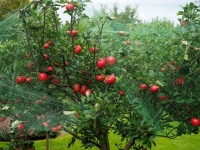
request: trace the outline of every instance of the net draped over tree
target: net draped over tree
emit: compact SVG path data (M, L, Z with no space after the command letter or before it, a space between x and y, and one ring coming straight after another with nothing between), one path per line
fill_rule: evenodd
M23 135L27 137L40 133L55 136L55 132L62 130L72 135L72 141L81 140L84 147L96 147L102 150L110 150L110 145L108 136L111 131L119 136L124 144L116 143L118 149L127 150L131 148L138 149L146 148L150 149L155 143L156 136L164 136L170 138L174 138L183 134L197 133L199 124L191 126L191 118L195 119L199 118L199 81L199 52L196 48L200 47L199 42L195 34L199 23L197 18L187 19L185 12L179 12L186 24L179 27L173 28L170 22L163 20L165 26L159 25L160 21L155 19L150 25L138 21L138 25L131 22L122 22L125 14L133 15L136 9L126 8L125 13L117 13L117 19L112 20L108 13L96 12L93 17L88 17L84 12L87 1L68 1L66 5L62 0L56 3L49 0L35 0L19 12L19 23L15 28L16 35L10 36L9 42L2 42L0 46L0 57L2 66L0 70L0 94L1 106L0 115L2 128L0 132L3 138L19 138ZM57 13L58 7L65 7L64 15L71 18L63 24ZM199 12L198 7L191 3L182 8L185 10L192 9L195 17ZM190 45L182 44L183 40L188 41ZM124 30L118 27L124 23ZM68 144L69 148L73 143Z

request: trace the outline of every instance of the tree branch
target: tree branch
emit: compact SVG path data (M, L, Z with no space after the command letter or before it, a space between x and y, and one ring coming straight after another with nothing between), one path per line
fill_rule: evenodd
M64 132L65 131L71 135L75 138L80 140L83 141L84 139L80 136L72 132L66 128L64 128ZM88 139L88 142L91 143L95 146L99 148L101 147L101 145L95 142Z
M132 137L126 144L124 148L122 149L125 150L129 150L135 143L134 139Z

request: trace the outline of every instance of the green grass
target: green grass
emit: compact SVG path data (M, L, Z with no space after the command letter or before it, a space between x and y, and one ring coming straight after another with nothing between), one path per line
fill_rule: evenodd
M157 146L152 148L152 150L199 150L200 148L200 132L199 134L185 135L178 137L174 139L170 139L161 137L158 137L156 140ZM57 139L52 139L52 144L51 142L52 148L52 150L80 150L85 148L81 147L81 142L77 140L76 141L74 145L69 148L67 148L68 144L71 140L71 136L67 134L66 135L55 138ZM46 148L46 141L44 140L40 140L42 141L35 141L35 144L36 150L45 150ZM112 145L111 150L118 150L118 149L115 145L114 147L114 143L120 140L118 137L118 136L111 134L110 140L111 138L113 139L110 141L111 147ZM0 142L0 147L7 147L5 142ZM91 150L99 150L96 148L91 148L93 149L88 149Z

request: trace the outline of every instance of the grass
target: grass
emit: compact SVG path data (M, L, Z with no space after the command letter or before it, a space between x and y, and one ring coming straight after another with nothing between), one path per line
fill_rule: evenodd
M153 147L152 150L199 150L200 148L200 132L199 134L185 135L178 137L174 139L170 139L161 137L158 137L156 140L157 146ZM67 148L68 144L71 140L71 136L68 134L63 135L65 136L60 136L55 139L52 139L51 146L52 144L52 150L80 150L85 148L81 147L81 142L78 140L76 140L75 144L69 148ZM35 141L35 144L36 150L45 150L46 148L46 142L45 140L41 140L39 141ZM118 137L118 136L111 134L110 139L112 138L112 140L110 140L111 148L111 150L118 150L118 149L115 145L114 147L115 142L119 141L120 140ZM6 142L0 142L0 147L7 147ZM88 150L99 150L96 148L92 148Z

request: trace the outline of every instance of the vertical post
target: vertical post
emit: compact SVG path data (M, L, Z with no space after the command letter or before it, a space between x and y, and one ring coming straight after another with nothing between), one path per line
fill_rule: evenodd
M46 134L46 150L49 150L49 135L47 131Z

